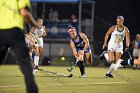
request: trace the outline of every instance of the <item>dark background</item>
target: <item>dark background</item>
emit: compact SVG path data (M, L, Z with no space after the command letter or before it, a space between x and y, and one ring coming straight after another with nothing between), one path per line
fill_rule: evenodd
M103 41L104 37L104 36L106 32L109 28L111 25L115 25L116 23L116 18L118 15L122 15L123 16L125 20L124 25L128 28L130 32L131 40L134 40L136 34L140 33L139 29L140 13L140 8L139 1L137 0L94 0L96 1L95 5L95 9L94 14L95 14L94 23L94 40L101 41ZM79 8L77 3L68 4L68 3L63 4L57 3L46 3L45 8L46 12L45 13L46 18L48 18L49 14L49 11L51 8L58 11L59 13L59 18L60 20L65 19L70 19L71 14L75 14L77 17L78 19L78 12ZM91 18L91 8L92 8L91 4L87 4L83 3L82 8L82 18L84 21L84 18ZM42 10L43 6L43 3L38 3L37 6L37 17L41 17L41 14L43 14Z
M100 53L102 52L98 50L102 48L103 40L104 42L104 37L107 31L111 25L115 25L116 23L116 18L118 15L122 15L123 16L125 20L124 25L129 28L130 34L130 38L132 42L135 38L136 34L140 33L139 29L140 13L140 8L139 1L137 0L96 0L95 6L94 17L94 31L93 35L94 39L94 49L99 51L95 51L95 53ZM48 19L49 11L51 8L58 11L59 13L59 18L60 20L65 19L70 19L71 14L75 14L77 17L78 19L78 9L79 11L78 3L74 3L66 4L68 3L63 4L57 3L46 3L45 8L46 12L45 13L46 18ZM82 8L82 20L84 20L86 18L91 18L91 12L92 6L91 4L83 3ZM37 6L37 16L40 17L42 13L42 11L43 3L38 3ZM84 27L83 26L82 31L84 31Z
M116 18L119 14L120 15L124 16L125 20L124 25L127 26L130 31L131 36L132 40L134 35L135 36L138 33L140 33L139 29L140 13L140 6L138 0L96 0L95 9L95 20L100 18L104 21L103 22L107 23L111 25L113 24L114 26Z

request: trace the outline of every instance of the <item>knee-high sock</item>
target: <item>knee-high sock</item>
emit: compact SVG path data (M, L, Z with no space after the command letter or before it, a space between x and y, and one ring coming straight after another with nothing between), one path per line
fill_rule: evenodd
M134 59L128 59L123 61L122 60L121 65L134 65Z
M137 68L137 65L133 65L133 68Z
M115 65L116 64L112 63L109 68L107 72L107 74L111 74L114 69Z
M105 53L104 56L108 62L109 56L108 58L108 53Z
M85 74L85 63L82 61L78 61L78 65L81 73L81 75Z
M38 66L39 62L39 56L34 56L34 62L35 66Z

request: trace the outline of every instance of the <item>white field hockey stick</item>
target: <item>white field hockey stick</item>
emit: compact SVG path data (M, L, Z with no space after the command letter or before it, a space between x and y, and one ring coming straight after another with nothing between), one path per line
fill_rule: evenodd
M127 51L128 54L130 59L132 59L132 57L129 51Z
M39 71L46 72L50 74L53 74L58 76L67 77L72 77L73 75L74 74L65 75L67 74L62 74L55 72L50 71L41 69L38 69Z

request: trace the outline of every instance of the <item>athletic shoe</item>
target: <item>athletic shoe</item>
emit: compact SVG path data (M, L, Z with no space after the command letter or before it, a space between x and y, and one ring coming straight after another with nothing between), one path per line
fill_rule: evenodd
M38 69L33 69L33 75L35 75L38 71Z
M106 73L105 77L108 78L114 78L112 74L108 74Z
M107 53L107 51L103 51L103 52L99 57L99 58L101 61L104 57L105 59L104 54Z
M86 74L84 74L79 77L81 78L86 78Z
M36 66L33 68L38 70L38 66Z
M133 69L136 70L137 66L138 65L133 65Z
M121 65L121 62L124 60L120 59L119 59L115 65L114 70L115 71L119 70L117 69L124 66Z
M38 71L38 66L35 66L33 70L33 75L35 75Z
M137 68L140 69L140 65L139 64Z
M134 68L133 66L133 70L136 70L135 66Z

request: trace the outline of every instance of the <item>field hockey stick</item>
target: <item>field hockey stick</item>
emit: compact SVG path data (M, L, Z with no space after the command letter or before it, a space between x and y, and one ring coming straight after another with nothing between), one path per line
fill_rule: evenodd
M132 57L129 51L127 51L128 54L130 59L132 59Z
M40 42L36 36L34 32L33 34L35 39L38 45L39 43L40 45Z
M80 60L76 60L76 62L74 63L75 64L70 67L72 68L67 68L67 71L72 72L73 68L75 68L77 64L77 62Z
M55 72L50 71L41 69L38 69L39 71L46 72L50 74L53 74L58 76L67 77L72 77L73 75L74 74L65 75L67 74L62 74Z
M70 73L72 71L75 66L76 68L76 66L78 62L79 60L80 62L79 57L81 59L82 57L84 62L84 58L83 55L79 55L78 59L76 59L76 63L75 61L74 65L71 66L71 68L67 68L67 69Z

